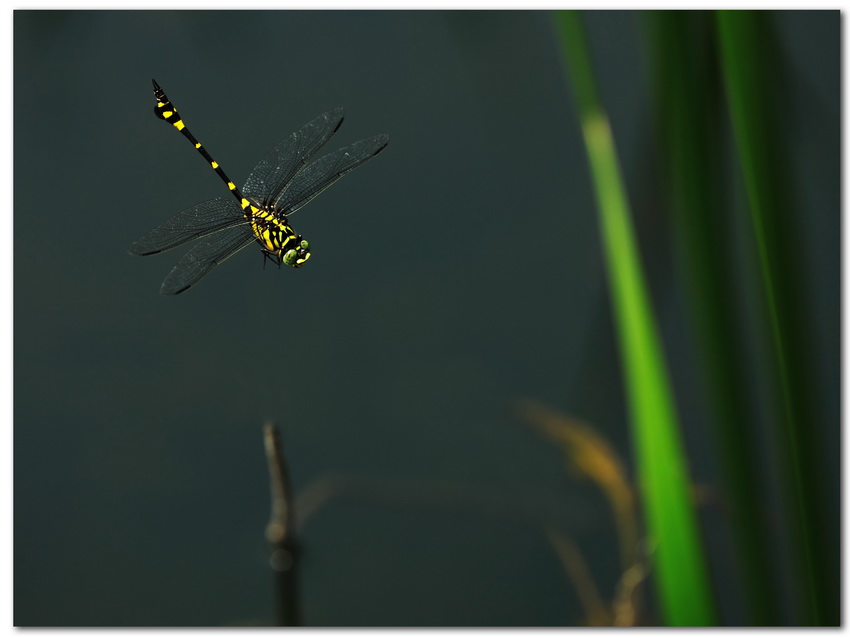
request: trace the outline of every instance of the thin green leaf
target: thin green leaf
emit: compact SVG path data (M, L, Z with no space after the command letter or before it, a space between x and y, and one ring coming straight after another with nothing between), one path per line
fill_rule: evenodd
M721 11L716 13L724 79L755 239L767 318L766 325L771 341L774 376L774 393L781 422L778 438L784 450L792 528L796 535L799 563L797 579L804 594L804 622L819 625L837 625L840 621L839 594L840 590L837 534L825 519L826 513L834 504L824 504L825 483L814 424L821 422L812 398L810 348L806 340L806 299L800 276L800 263L796 256L796 219L793 213L793 198L777 105L783 97L775 94L781 71L781 57L772 28L770 11Z
M729 257L732 220L724 194L723 146L727 129L722 114L722 91L716 57L713 13L706 11L653 11L647 13L655 83L655 98L678 254L687 276L692 323L701 351L701 363L710 391L712 428L718 439L733 530L737 541L737 559L753 625L778 625L776 565L769 552L766 503L759 491L758 466L751 461L762 453L753 426L756 420L749 403L747 371L740 364L744 348L734 296L735 278L740 276Z
M577 12L566 11L556 14L565 61L573 87L598 203L603 243L620 343L637 457L637 466L648 532L655 549L654 574L663 619L666 624L680 626L705 626L716 622L708 578L673 400L657 330L649 303L633 231L630 213L607 117L599 103L583 29Z

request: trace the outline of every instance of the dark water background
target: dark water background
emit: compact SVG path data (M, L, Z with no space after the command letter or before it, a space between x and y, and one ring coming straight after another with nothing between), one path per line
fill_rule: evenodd
M568 625L582 622L582 606L538 523L546 519L579 544L604 596L609 597L620 574L613 520L599 489L569 473L559 451L524 425L510 410L515 398L534 398L592 424L628 460L630 443L595 210L584 151L549 14L542 12L105 12L16 12L14 24L14 208L15 625L224 625L273 623L274 599L262 530L268 518L268 484L260 428L268 418L280 423L296 492L331 476L353 488L317 511L303 526L303 619L310 625ZM340 104L347 118L330 149L383 131L392 137L388 150L311 202L292 222L311 242L314 257L301 271L264 268L258 250L247 248L179 298L160 297L157 288L182 252L138 259L125 253L131 241L184 207L225 194L222 184L184 140L154 115L150 78L157 78L198 138L239 185L266 150L309 119ZM838 12L779 14L777 23L795 94L789 133L804 225L799 251L811 294L824 436L833 453L823 458L838 486L839 334ZM677 269L654 180L647 72L640 19L632 12L598 12L587 23L604 102L609 110L670 366L695 483L715 486L718 471ZM741 622L740 594L722 507L701 510L721 608L728 623Z

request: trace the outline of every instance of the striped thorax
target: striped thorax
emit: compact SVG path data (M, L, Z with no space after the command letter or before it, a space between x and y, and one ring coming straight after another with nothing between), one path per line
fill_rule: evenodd
M249 221L253 232L265 253L277 261L293 267L301 267L310 257L309 244L301 235L297 235L287 222L285 217L281 218L273 212L265 209L258 208L250 205Z

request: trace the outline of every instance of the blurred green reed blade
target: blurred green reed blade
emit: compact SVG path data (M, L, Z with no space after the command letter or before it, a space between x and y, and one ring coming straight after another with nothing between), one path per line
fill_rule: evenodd
M805 623L836 625L840 622L839 599L840 583L837 530L823 521L825 513L837 504L824 502L825 490L818 453L817 425L822 423L812 398L810 348L806 341L806 301L796 256L798 236L792 206L793 196L777 107L785 101L775 92L782 79L782 54L776 43L769 11L721 11L716 14L726 91L753 225L772 347L777 414L781 415L783 431L776 434L784 449L789 487L789 508L796 534L800 565L797 576L804 596Z
M663 623L676 626L703 626L715 623L715 615L686 465L673 402L657 331L649 303L609 124L599 102L580 18L575 11L556 12L562 48L577 104L599 208L602 235L628 394L640 487L643 497L644 516L654 554L652 577L658 593Z
M757 625L775 625L779 623L776 566L771 559L765 500L759 492L758 466L751 461L762 454L753 426L756 420L747 397L749 383L746 370L740 364L744 338L739 329L734 300L735 278L739 276L729 258L732 222L724 191L723 153L726 128L722 113L722 95L716 51L713 12L704 11L652 11L645 14L654 73L657 122L662 138L672 216L677 235L678 259L686 265L692 322L700 346L704 374L710 391L713 429L718 439L733 530L737 543L737 564L741 565L744 593L749 603L750 623Z

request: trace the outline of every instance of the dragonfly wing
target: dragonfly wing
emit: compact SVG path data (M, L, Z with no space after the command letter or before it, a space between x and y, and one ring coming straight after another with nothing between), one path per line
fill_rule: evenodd
M207 274L217 265L225 260L254 241L255 237L249 225L242 225L224 230L203 240L197 244L181 258L162 283L160 293L164 295L177 295L195 284Z
M380 134L354 143L322 157L309 165L296 175L291 184L275 201L275 208L285 214L289 214L299 209L340 178L375 156L386 147L389 141L389 135Z
M343 108L337 108L323 114L306 124L272 149L257 165L251 173L244 186L243 193L246 197L260 203L266 203L274 201L292 179L340 127L343 120Z
M234 226L246 223L241 209L234 199L217 198L196 205L181 212L158 226L133 243L128 251L132 254L144 256L163 252L200 237Z

